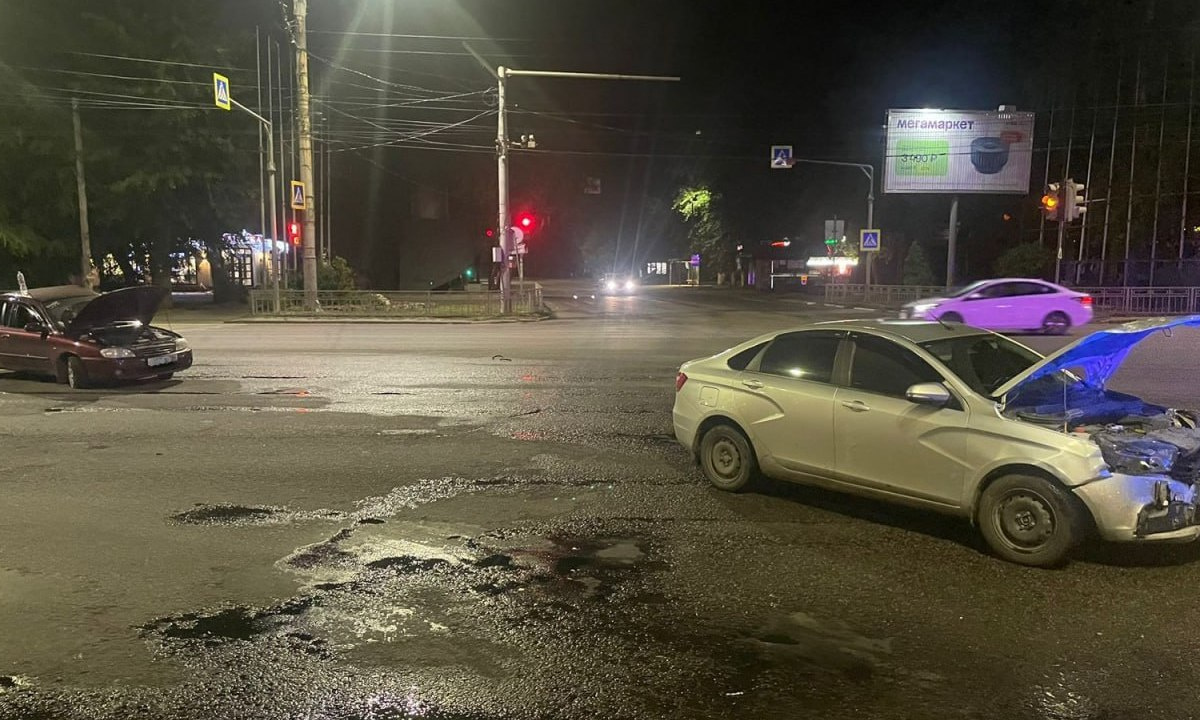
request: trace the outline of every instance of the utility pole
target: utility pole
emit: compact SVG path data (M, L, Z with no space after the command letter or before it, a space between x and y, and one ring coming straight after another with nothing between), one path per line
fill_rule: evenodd
M507 69L501 65L496 71L498 82L497 172L498 184L498 229L502 260L500 279L501 305L501 314L510 314L512 310L510 254L512 250L509 208L508 159L509 148L506 115L506 87Z
M552 71L516 70L500 66L493 70L486 60L468 45L464 43L466 50L473 55L486 71L497 79L498 100L497 149L498 209L497 228L502 256L500 280L502 314L510 314L513 309L511 281L511 257L513 249L509 203L509 184L508 161L510 145L508 134L506 110L507 79L514 76L608 80L628 80L677 82L681 79L676 76L658 76Z
M300 178L305 187L307 207L304 212L302 236L303 260L303 285L306 310L318 310L316 251L316 204L313 197L315 191L313 167L313 157L306 30L307 0L293 0L297 82L297 108L299 128Z
M91 273L92 267L86 186L83 157L82 131L77 99L72 98L72 113L74 132L75 160L80 228L81 252L81 267L80 284L84 287L91 288Z
M946 279L946 287L950 288L954 286L958 219L959 195L953 195L949 219Z

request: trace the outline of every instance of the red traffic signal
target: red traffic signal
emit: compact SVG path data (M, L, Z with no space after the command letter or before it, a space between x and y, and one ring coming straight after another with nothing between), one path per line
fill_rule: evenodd
M495 237L495 230L492 228L487 228L484 233L486 238L491 238Z
M522 212L517 215L515 219L515 225L527 234L536 230L538 226L538 219L536 215L530 212Z
M301 233L300 224L296 222L291 222L288 226L288 234L290 243L297 246L301 244Z

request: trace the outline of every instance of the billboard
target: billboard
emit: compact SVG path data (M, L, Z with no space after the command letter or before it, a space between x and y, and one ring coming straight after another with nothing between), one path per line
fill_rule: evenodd
M991 111L915 110L888 110L883 190L887 193L1006 193L1027 194L1029 189L1034 123L1034 114L1030 112Z

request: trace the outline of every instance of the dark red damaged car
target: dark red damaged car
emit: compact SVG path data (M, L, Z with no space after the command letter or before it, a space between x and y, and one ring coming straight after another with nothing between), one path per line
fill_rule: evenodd
M0 368L52 376L74 388L125 381L166 379L192 365L192 351L184 338L173 332L150 325L152 318L169 291L155 286L138 286L101 294L76 286L56 286L0 294Z

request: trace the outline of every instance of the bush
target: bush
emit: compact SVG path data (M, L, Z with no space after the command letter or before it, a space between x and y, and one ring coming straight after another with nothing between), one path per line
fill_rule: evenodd
M1045 277L1052 266L1054 259L1053 252L1037 243L1025 243L1010 248L1001 255L997 260L994 268L996 277Z
M904 260L902 281L904 285L930 286L937 283L929 260L920 244L915 242L910 245Z

